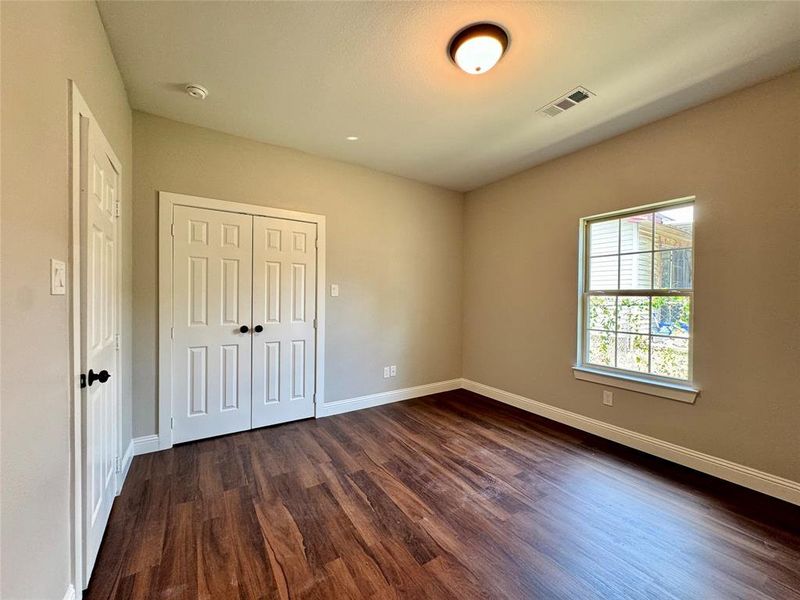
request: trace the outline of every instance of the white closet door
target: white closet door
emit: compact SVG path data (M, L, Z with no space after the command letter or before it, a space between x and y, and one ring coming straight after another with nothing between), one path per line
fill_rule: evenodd
M251 424L251 314L252 262L252 216L176 205L174 212L173 303L174 319L173 366L173 441L177 443L249 429ZM239 331L242 326L248 327L247 333Z
M252 419L253 427L260 427L314 416L315 373L316 263L316 224L257 216L254 218L253 249L253 340Z

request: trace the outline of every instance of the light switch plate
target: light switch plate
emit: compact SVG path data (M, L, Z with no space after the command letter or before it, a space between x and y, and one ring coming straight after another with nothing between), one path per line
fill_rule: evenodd
M613 394L611 391L605 390L603 392L603 404L607 406L613 406Z
M51 295L66 295L66 266L64 262L56 259L51 259L50 263L51 287Z
M330 289L330 295L333 297L338 297L339 295L339 288L338 284L331 284Z

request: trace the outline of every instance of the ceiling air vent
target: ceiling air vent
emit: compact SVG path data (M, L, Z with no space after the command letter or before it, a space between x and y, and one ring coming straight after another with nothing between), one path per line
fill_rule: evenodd
M550 117L555 117L568 110L580 103L596 95L584 87L579 87L564 95L542 107L538 111Z

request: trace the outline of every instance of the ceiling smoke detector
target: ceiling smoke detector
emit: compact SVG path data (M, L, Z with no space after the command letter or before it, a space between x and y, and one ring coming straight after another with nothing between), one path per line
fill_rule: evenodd
M198 84L187 84L185 88L187 94L196 99L203 100L208 96L208 90L204 87Z
M555 117L578 104L595 96L594 93L583 87L578 87L564 95L542 107L537 110L550 117Z

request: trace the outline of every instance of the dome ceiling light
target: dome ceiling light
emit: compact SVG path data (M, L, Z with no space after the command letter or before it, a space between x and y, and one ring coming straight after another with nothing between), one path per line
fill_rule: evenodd
M454 35L449 44L448 51L451 60L461 69L468 74L477 75L487 72L502 58L509 45L509 36L505 29L498 25L486 22L472 24L462 29Z

